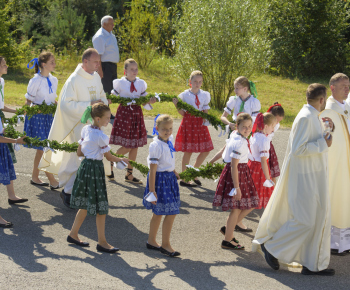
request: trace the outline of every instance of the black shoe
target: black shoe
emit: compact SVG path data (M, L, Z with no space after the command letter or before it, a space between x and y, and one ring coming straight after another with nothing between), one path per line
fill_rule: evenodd
M49 186L49 183L45 182L39 183L37 183L32 180L29 182L33 185L40 186Z
M10 222L8 222L5 224L0 223L0 228L12 228L13 226L14 225Z
M201 181L195 179L193 180L195 184L196 183L199 187L200 186L202 185Z
M226 234L226 226L224 226L220 228L220 232L224 235ZM239 244L239 241L237 239L233 238L234 239L230 240L236 243Z
M181 255L180 253L176 251L172 252L170 252L165 249L161 247L160 248L161 253L162 253L169 256L170 257L176 257Z
M68 243L72 243L82 247L89 247L89 243L87 242L81 242L72 238L72 237L68 235L67 237L67 241Z
M335 270L333 269L327 269L320 271L315 272L311 271L307 268L303 266L301 273L301 274L306 275L312 275L327 276L331 276L335 275Z
M56 186L52 186L50 183L50 189L54 191L55 190L60 188L59 185L59 184Z
M147 249L155 250L160 251L161 249L161 247L157 247L150 245L147 241L146 245Z
M189 183L182 181L180 181L180 186L187 187L196 187L197 185L198 184Z
M23 203L28 201L28 199L25 199L21 198L23 199L14 200L8 199L8 202L10 205L19 203Z
M118 249L120 248L115 248L115 247L111 249L109 249L105 248L98 244L97 245L96 247L97 251L109 253L114 253L120 250Z
M335 249L331 249L331 255L343 256L347 255L348 251L340 252L338 251L340 250Z
M277 259L267 251L264 245L265 244L261 244L261 248L265 256L265 259L268 264L272 269L277 270L278 270L280 266L278 260L279 259Z
M240 245L237 242L237 245L234 245L230 242L223 240L221 246L221 248L225 249L234 250L245 250L245 247Z
M71 194L68 194L64 192L64 188L60 194L61 199L62 198L63 203L66 207L70 208L70 202Z
M112 113L110 118L111 120L115 119L115 117Z
M236 225L235 230L235 231L240 232L253 232L253 230L249 228L245 229L240 227L241 226Z
M106 175L109 181L113 181L115 178L114 177L114 173L112 170L111 175Z

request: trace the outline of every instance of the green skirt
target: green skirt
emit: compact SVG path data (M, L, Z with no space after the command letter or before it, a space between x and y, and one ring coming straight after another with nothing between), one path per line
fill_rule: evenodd
M12 161L14 164L18 162L17 161L14 150L13 145L12 143L7 143L7 145L9 149L12 160ZM2 110L0 108L0 116L2 120L4 126L4 124L5 116Z
M71 196L70 207L77 209L87 209L87 215L91 215L94 216L98 214L103 215L108 214L108 202L106 186L105 179L105 174L103 162L102 160L94 160L85 158L82 162L77 172Z

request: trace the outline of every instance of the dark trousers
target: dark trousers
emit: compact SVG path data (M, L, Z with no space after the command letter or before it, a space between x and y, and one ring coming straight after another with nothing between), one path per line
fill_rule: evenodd
M111 94L111 92L113 88L113 80L116 79L117 79L117 64L110 62L102 62L102 67L103 75L102 82L104 91L108 94Z

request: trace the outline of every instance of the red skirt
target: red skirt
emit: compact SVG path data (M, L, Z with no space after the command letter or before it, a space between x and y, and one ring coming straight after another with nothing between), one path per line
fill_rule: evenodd
M136 148L141 147L147 144L147 134L146 130L142 111L141 107L137 105L125 106L119 105L116 114L109 142L109 144L120 145L127 148Z
M239 185L241 190L242 196L240 201L235 200L234 197L228 195L234 186L232 178L231 169L231 163L227 163L222 172L220 176L219 182L216 191L213 203L213 206L217 207L221 206L222 210L226 211L230 209L239 209L243 210L248 209L255 208L259 206L259 199L258 192L256 191L252 177L251 177L249 169L246 163L239 163L238 165Z
M270 145L269 158L269 165L271 174L271 178L274 178L280 176L280 170L277 156L273 145L271 141Z
M199 117L193 116L186 112L183 118L176 136L175 143L175 150L183 152L208 152L214 149L210 134L207 126L202 125L204 121L203 118Z
M266 208L274 188L275 187L264 187L263 185L266 180L266 179L261 166L261 162L248 160L248 166L250 170L251 175L254 182L255 187L257 190L259 197L259 206L256 208L261 209L262 207ZM269 160L267 160L267 164L269 164Z

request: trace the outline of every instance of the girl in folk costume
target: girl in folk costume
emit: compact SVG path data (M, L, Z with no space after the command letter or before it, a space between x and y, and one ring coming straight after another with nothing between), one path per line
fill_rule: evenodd
M117 162L122 161L128 163L128 159L121 159L112 155L110 151L109 140L108 136L103 133L101 129L102 126L107 126L110 120L111 114L109 107L102 103L96 103L92 106L88 107L81 120L82 123L86 123L88 119L91 121L92 125L87 125L82 129L81 138L77 152L78 156L85 156L78 170L74 184L70 204L71 208L79 209L76 216L71 230L67 238L67 241L83 247L89 246L89 244L80 240L78 234L80 228L84 220L87 215L96 216L96 222L98 238L97 250L102 252L113 253L119 250L107 243L105 235L105 221L108 210L108 202L105 179L105 175L103 161L102 161L105 156L109 162Z
M129 159L135 161L137 156L138 147L142 147L147 144L147 135L142 110L139 105L131 104L127 106L119 105L116 114L111 134L109 144L119 145L123 146L115 153L123 155L129 153ZM145 81L137 77L138 71L138 65L136 61L132 59L127 59L124 63L124 72L125 76L120 79L113 80L113 89L111 93L118 96L126 98L137 98L148 95L146 94L147 85ZM143 182L133 176L133 170L131 165L129 164L125 178L126 182L141 183ZM145 109L149 108L151 104L156 102L156 98L153 97L148 104L144 104ZM111 180L114 180L113 166L112 168L112 175L107 177Z
M25 95L26 100L26 104L31 106L44 104L44 101L47 105L51 105L57 103L55 99L58 95L56 94L58 82L57 78L51 75L51 73L55 68L55 59L52 53L48 52L42 52L37 59L35 58L27 65L28 69L30 63L34 61L34 65L30 69L35 68L36 75L29 81L27 92ZM32 116L31 118L25 117L24 130L27 136L44 140L48 138L53 120L54 118L52 114L44 114L40 113ZM43 153L43 147L29 147L32 148L37 149L34 161L31 183L38 186L46 186L50 185L51 190L57 189L59 185L58 181L55 179L53 174L46 172L45 173L50 183L43 182L39 177L39 171L38 167Z
M276 124L276 118L273 114L269 113L265 113L263 114L259 113L253 126L252 135L250 139L250 149L248 166L250 170L256 189L259 195L259 204L258 209L265 208L268 202L273 191L273 186L274 184L271 180L270 175L270 171L268 163L270 146L270 140L267 136L272 133Z
M244 217L259 205L259 197L254 185L247 163L248 162L249 142L248 137L252 130L252 117L247 113L242 113L237 116L236 121L237 131L232 132L230 139L226 140L227 145L224 152L223 157L226 164L224 169L220 177L219 183L217 187L213 203L213 207L221 206L223 211L231 210L230 214L227 220L226 226L223 226L220 230L225 236L220 247L233 250L240 249L244 249L234 237L234 231L238 222L242 221Z
M3 74L7 74L8 67L4 58L0 56L0 137L0 184L6 185L8 194L8 204L22 203L28 201L28 199L23 199L19 197L15 194L13 182L16 178L16 176L13 164L15 159L12 143L24 144L23 138L17 139L18 140L3 137L4 131L4 125L3 127L5 116L2 110L7 112L16 113L16 110L11 109L4 105L4 80L2 77ZM8 223L0 217L0 227L11 227L13 224ZM8 224L10 226L5 226Z
M214 147L207 126L203 125L204 120L200 117L193 116L181 109L177 111L183 116L183 118L176 136L175 145L175 150L184 152L182 163L182 171L186 171L186 165L188 165L193 152L200 152L193 167L198 167L202 164L209 153ZM193 106L196 109L208 113L210 108L209 105L211 98L209 92L200 89L203 82L203 74L199 71L193 71L190 76L189 83L192 89L189 89L180 94L179 97L182 101ZM179 182L181 186L194 186L201 185L201 183L198 179L194 179L195 184L189 183L183 181ZM179 100L174 98L173 101L176 107Z
M272 133L268 135L268 137L270 141L269 162L270 171L271 173L271 177L273 182L276 183L276 178L281 175L280 174L280 170L277 156L274 147L272 143L272 139L274 135L275 132L279 129L280 125L280 121L282 121L284 117L284 110L282 106L277 102L276 102L266 111L272 114L276 117L276 122L277 122Z
M173 139L172 133L173 127L173 121L171 117L167 115L157 115L156 124L157 136L153 140L149 147L149 154L147 160L148 166L150 169L148 176L144 195L143 204L147 209L152 209L153 214L151 218L149 236L146 245L148 249L157 250L171 257L175 257L181 254L175 251L170 244L170 235L174 220L179 211L180 203L179 187L177 181L180 177L175 170L175 150L172 143ZM157 244L156 237L163 215L165 215L162 228L162 244Z

